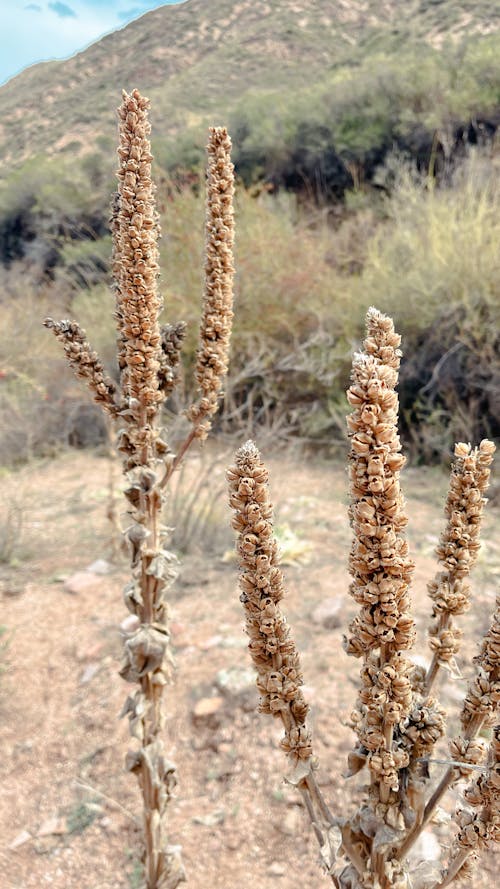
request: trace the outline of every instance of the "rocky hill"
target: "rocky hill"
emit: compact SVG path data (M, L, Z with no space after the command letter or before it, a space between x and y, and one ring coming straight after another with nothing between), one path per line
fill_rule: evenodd
M268 0L188 0L177 5L161 7L108 35L68 60L34 64L0 88L0 157L3 177L32 155L53 155L64 151L79 155L104 148L114 140L115 120L113 109L118 105L121 89L137 86L154 100L153 120L155 133L175 141L178 135L227 119L236 107L270 96L286 103L293 94L332 75L362 67L368 56L384 59L395 49L423 45L437 49L460 45L464 37L487 40L499 28L499 0L398 0Z

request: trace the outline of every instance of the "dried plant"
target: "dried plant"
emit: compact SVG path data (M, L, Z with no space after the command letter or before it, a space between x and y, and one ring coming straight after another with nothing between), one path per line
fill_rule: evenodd
M497 725L486 759L484 740L478 738L498 720L500 619L500 602L476 660L477 673L470 683L461 714L463 734L450 740L448 769L436 788L427 795L434 745L445 734L445 713L431 693L440 668L457 671L455 659L460 635L451 618L470 607L470 591L467 578L478 552L480 523L495 445L485 439L476 450L460 442L456 447L446 508L447 523L437 550L441 570L429 585L433 609L429 639L433 658L427 673L407 657L416 635L408 597L413 567L404 533L407 522L399 475L405 461L397 431L398 401L396 390L401 353L392 320L372 308L367 313L367 334L362 351L354 356L348 399L354 410L348 418L350 444L349 467L353 540L349 561L352 582L349 591L360 608L343 643L347 653L362 660L360 694L351 722L358 741L349 757L346 778L366 770L369 780L363 801L349 818L333 816L319 789L315 776L318 764L306 718L308 708L300 689L302 683L299 656L279 606L284 591L272 524L272 510L267 487L268 475L255 445L249 441L237 452L235 464L228 471L231 507L236 511L232 523L238 535L241 598L245 611L249 648L258 676L257 683L261 696L260 710L280 718L286 731L281 744L292 763L290 779L301 792L320 845L321 863L337 889L444 889L454 878L469 876L478 852L498 839L500 822L499 729ZM458 835L443 871L410 868L408 852L448 788L473 773L478 777L464 795L471 808L458 811Z
M144 865L146 889L174 889L185 877L179 849L168 842L167 807L176 783L176 766L167 758L163 738L162 694L172 672L168 618L167 591L176 576L176 560L166 547L166 531L160 523L166 485L192 442L207 436L227 368L232 317L233 179L229 138L224 128L210 129L208 151L206 234L206 279L197 373L200 398L188 411L191 429L175 455L171 451L160 427L160 408L174 387L184 331L183 323L160 325L161 298L157 285L159 224L154 202L149 136L148 101L135 89L130 96L125 93L119 110L120 130L118 189L112 206L113 272L118 334L117 346L120 387L111 380L76 321L44 322L62 342L71 367L86 381L95 399L119 425L117 446L123 458L130 523L125 533L131 556L132 578L124 592L125 603L136 619L136 625L126 638L121 677L139 687L126 701L122 714L129 717L131 735L139 743L127 754L127 768L137 775L144 801Z

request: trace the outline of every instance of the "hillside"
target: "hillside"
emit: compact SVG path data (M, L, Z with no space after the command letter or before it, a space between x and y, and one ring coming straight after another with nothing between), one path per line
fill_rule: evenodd
M253 0L187 0L179 5L162 7L148 13L122 29L107 36L68 60L43 63L30 67L0 88L0 155L3 177L32 155L52 155L65 150L73 154L106 149L115 137L114 111L122 89L137 86L153 100L155 132L165 139L212 122L227 121L237 108L272 95L273 101L289 103L297 92L336 74L341 83L349 70L362 69L368 57L378 64L397 51L403 59L405 51L424 45L438 54L445 49L452 53L465 36L474 43L475 55L469 62L462 51L457 76L485 58L483 50L477 51L477 41L483 41L489 67L482 78L484 86L497 86L495 45L491 45L491 34L499 29L499 0L409 0L402 5L398 0ZM470 94L469 82L463 88ZM491 95L485 103L491 107Z
M152 11L69 60L33 66L0 89L0 457L10 464L87 437L72 428L85 395L69 381L63 385L57 356L39 320L46 315L78 318L114 373L115 337L109 303L109 199L115 187L116 109L122 88L138 87L152 99L154 170L162 226L161 265L168 319L189 322L184 361L188 389L197 340L203 245L204 193L199 187L207 124L228 123L238 179L236 311L231 379L226 400L242 423L276 423L277 434L315 441L326 447L344 447L344 397L353 343L358 342L367 306L373 304L394 316L405 339L406 362L401 378L402 434L416 459L446 461L455 441L500 436L500 373L498 251L500 194L495 133L500 122L500 0L337 0L191 0Z

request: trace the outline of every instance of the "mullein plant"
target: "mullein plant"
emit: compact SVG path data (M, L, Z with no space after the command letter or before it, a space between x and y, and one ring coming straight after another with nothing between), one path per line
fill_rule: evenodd
M455 879L469 878L480 851L498 840L500 827L499 725L495 726L500 695L500 601L475 663L478 668L470 683L461 714L462 733L450 741L445 773L434 789L429 786L435 744L445 733L445 713L432 693L440 671L458 672L456 659L461 633L453 620L472 605L468 576L478 552L480 524L495 446L485 439L475 450L463 443L457 444L445 511L447 520L437 551L440 571L429 585L433 618L429 634L431 661L428 671L412 662L408 655L416 639L409 595L413 566L405 534L407 520L399 476L405 462L398 433L398 397L396 391L401 353L392 320L371 307L367 315L367 334L362 351L354 356L348 400L354 410L348 418L350 498L350 520L354 536L348 563L352 579L350 593L360 609L343 641L346 652L361 661L361 689L350 723L358 740L349 756L345 778L363 771L367 778L363 802L348 819L333 815L315 778L319 767L307 718L308 707L303 696L299 655L279 605L284 593L268 489L268 473L254 444L248 441L238 452L228 477L240 565L240 598L245 611L250 653L257 672L261 711L279 718L285 730L281 744L291 763L288 778L301 793L319 843L321 863L331 882L340 889L443 889ZM473 774L476 780L465 793L466 807L457 812L458 832L442 870L410 867L409 852L448 788Z
M160 232L151 176L149 101L136 90L124 95L119 111L118 188L112 204L111 228L113 243L112 267L116 309L119 385L115 384L88 343L85 333L75 321L45 322L62 343L71 367L87 382L94 398L117 424L117 446L123 457L129 524L125 534L131 557L131 579L124 591L125 604L137 621L125 640L121 676L137 688L127 699L122 713L129 717L130 733L136 742L127 756L126 767L137 775L144 801L144 885L149 889L175 889L185 878L179 847L169 844L166 809L176 786L176 768L165 752L162 695L172 673L167 593L176 576L175 557L167 550L167 531L160 522L168 481L193 441L206 439L218 405L223 378L227 370L232 319L234 218L233 213L234 174L230 156L231 142L224 127L209 130L206 213L205 293L196 368L197 396L187 413L190 423L189 434L173 454L161 428L161 408L176 384L185 324L179 323L160 325L162 299L158 289L158 240Z

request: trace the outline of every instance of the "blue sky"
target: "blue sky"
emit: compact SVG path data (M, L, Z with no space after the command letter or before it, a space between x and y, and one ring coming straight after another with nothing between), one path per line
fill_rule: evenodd
M42 60L65 58L84 48L104 34L123 26L147 11L180 0L165 0L158 2L151 0L0 0L0 85L26 67Z

